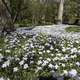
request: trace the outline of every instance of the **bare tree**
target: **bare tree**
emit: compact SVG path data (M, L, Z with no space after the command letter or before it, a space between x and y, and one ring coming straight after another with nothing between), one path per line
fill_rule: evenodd
M21 13L24 9L25 11L27 7L26 7L23 5L24 1L25 0L19 0L15 1L18 3L15 3L17 7L16 8L18 9L16 9L14 14L12 9L11 11L11 5L10 7L11 3L10 1L12 0L0 0L0 26L2 26L1 29L2 29L2 33L6 32L9 33L12 31L14 31L16 29L14 25L15 21L16 22L18 15L19 17L20 11ZM12 4L13 6L13 3Z

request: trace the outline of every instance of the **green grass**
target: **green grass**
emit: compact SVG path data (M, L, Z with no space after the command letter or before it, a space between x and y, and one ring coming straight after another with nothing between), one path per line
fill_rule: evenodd
M80 32L80 26L71 26L66 28L65 27L66 32Z

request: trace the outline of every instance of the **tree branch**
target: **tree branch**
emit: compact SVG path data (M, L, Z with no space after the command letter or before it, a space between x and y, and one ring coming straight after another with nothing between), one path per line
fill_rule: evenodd
M25 7L21 9L17 12L16 13L13 19L13 22L14 24L18 16L19 13L20 15L20 11L21 12L27 8L28 7Z
M29 7L25 7L21 9L20 12L28 8Z
M11 12L8 6L7 7L7 2L6 4L5 0L2 0L2 2L9 13L11 17Z

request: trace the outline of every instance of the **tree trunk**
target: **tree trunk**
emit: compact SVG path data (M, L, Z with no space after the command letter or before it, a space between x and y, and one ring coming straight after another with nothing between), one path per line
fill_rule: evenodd
M63 12L64 4L64 0L60 0L59 8L58 15L58 24L62 24L63 16Z
M11 16L9 12L7 6L6 8L6 4L1 1L0 2L0 21L1 31L3 35L4 33L5 32L10 33L10 32L15 30L13 20L12 22Z

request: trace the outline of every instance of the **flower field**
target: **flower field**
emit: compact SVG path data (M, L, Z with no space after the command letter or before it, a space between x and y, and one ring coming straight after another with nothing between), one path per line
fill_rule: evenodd
M39 33L40 34L38 34L34 36L30 36L15 34L1 38L0 41L0 80L39 80L35 78L37 78L41 76L43 77L47 77L51 76L56 78L59 80L58 78L62 76L63 76L63 79L60 79L63 80L80 80L80 41L78 40L70 40L63 38L62 39L60 38L54 37L50 35L47 35ZM49 80L51 80L50 78Z

